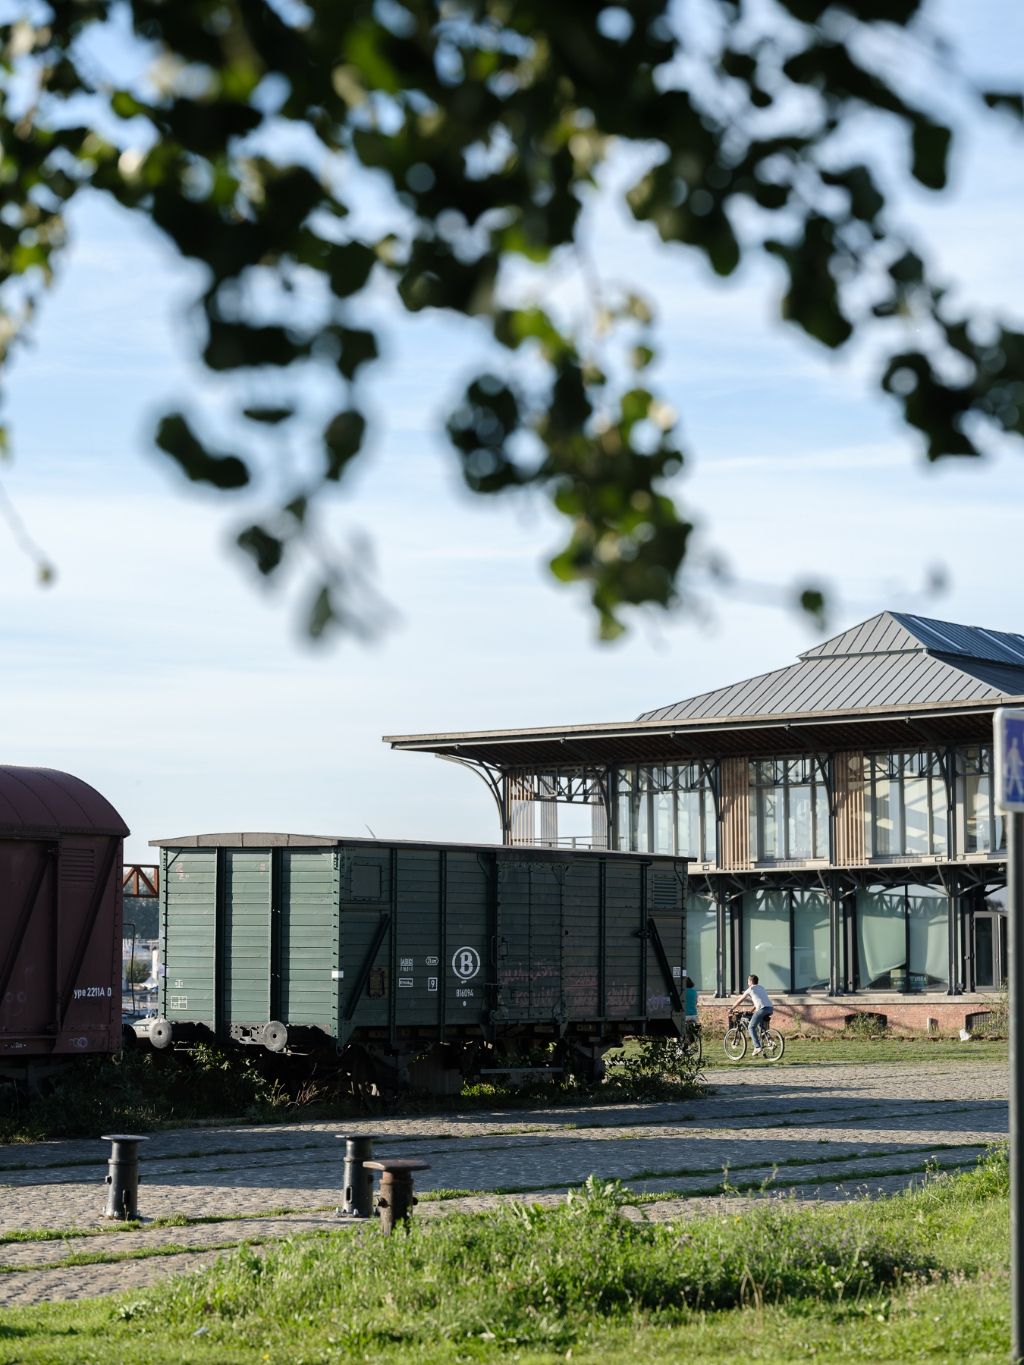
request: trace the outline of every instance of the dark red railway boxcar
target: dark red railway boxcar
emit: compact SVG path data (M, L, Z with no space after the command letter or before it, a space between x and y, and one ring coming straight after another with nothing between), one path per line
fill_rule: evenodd
M10 1070L11 1063L37 1062L44 1057L117 1052L121 1045L121 939L123 838L130 832L117 812L97 791L73 775L50 769L0 766L0 1070Z

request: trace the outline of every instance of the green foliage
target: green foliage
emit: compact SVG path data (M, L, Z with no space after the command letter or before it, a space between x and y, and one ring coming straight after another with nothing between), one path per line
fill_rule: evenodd
M294 1093L263 1069L263 1058L201 1044L187 1052L158 1053L147 1050L130 1051L117 1058L82 1059L56 1072L39 1094L25 1095L9 1083L0 1094L0 1142L38 1141L71 1136L93 1136L104 1129L145 1130L167 1122L184 1123L198 1117L274 1118L298 1102Z
M770 0L752 17L733 0L705 0L700 17L685 19L665 0L615 8L498 0L349 0L287 5L265 0L88 0L77 5L41 0L26 18L0 25L0 163L6 202L0 229L0 363L27 324L63 257L67 206L84 189L99 193L157 226L180 255L204 266L197 344L205 366L238 382L235 451L219 451L185 413L164 416L155 441L187 478L229 492L254 482L262 452L286 466L293 429L301 428L303 376L317 370L338 392L318 471L295 477L276 508L237 537L260 574L273 575L303 545L315 567L307 629L368 629L374 613L358 611L362 579L325 561L307 515L324 487L340 480L365 449L360 380L379 355L367 293L386 284L408 312L435 309L472 318L509 352L508 373L472 377L446 425L468 487L482 495L538 488L569 523L550 568L560 582L586 585L605 636L621 631L626 607L679 601L692 523L668 492L683 459L676 415L646 378L657 355L653 305L598 281L578 242L580 215L616 148L634 147L638 168L624 198L635 220L729 276L748 258L768 252L782 269L782 315L830 349L876 333L882 386L921 435L929 458L982 453L1002 433L1024 434L1024 334L993 321L981 332L931 276L923 258L890 219L887 184L850 152L849 125L868 113L888 122L905 141L905 177L934 192L946 184L955 136L923 78L910 96L899 81L901 51L932 66L936 92L949 87L949 52L920 16L918 0ZM96 29L132 30L145 57L120 84L101 74L93 56ZM577 264L589 308L571 322L544 306L548 266L570 260ZM390 204L387 233L365 234L348 224L365 175ZM1024 100L1019 91L977 89L961 78L980 110L1021 122ZM529 261L538 284L511 287L507 263ZM820 617L821 590L807 588L800 604Z
M887 1022L884 1016L868 1011L862 1011L852 1015L846 1020L843 1031L846 1038L864 1041L885 1037Z
M689 1311L713 1312L796 1299L847 1303L928 1274L937 1263L912 1240L875 1230L868 1205L837 1218L831 1210L801 1210L781 1202L767 1202L738 1217L715 1217L678 1224L635 1221L621 1216L630 1194L619 1184L592 1179L554 1210L514 1202L489 1215L458 1215L413 1223L408 1236L332 1237L280 1246L259 1257L245 1249L221 1260L208 1275L184 1278L132 1302L132 1317L146 1335L206 1330L216 1340L253 1344L281 1339L289 1324L318 1323L327 1340L347 1352L376 1353L389 1344L413 1353L436 1338L470 1349L475 1342L491 1342L497 1350L545 1349L563 1352L600 1324L684 1321Z
M745 1340L756 1359L777 1360L1005 1360L1008 1348L1007 1229L1008 1167L1005 1150L996 1149L968 1175L931 1180L924 1188L887 1199L832 1206L765 1200L749 1211L662 1223L640 1222L624 1186L591 1178L557 1208L511 1203L492 1213L414 1219L409 1234L385 1239L370 1228L294 1240L257 1253L247 1247L221 1258L208 1270L115 1298L8 1310L4 1325L17 1359L27 1362L202 1361L421 1361L439 1365L468 1361L572 1359L629 1363L661 1359L718 1362Z
M972 1034L975 1039L998 1040L1009 1039L1009 1003L1008 994L1005 990L993 998L981 1021L973 1027Z
M677 1039L648 1037L631 1040L624 1049L608 1056L605 1089L621 1093L622 1098L641 1102L676 1097L683 1093L699 1093L703 1088L703 1070L693 1050L680 1045Z

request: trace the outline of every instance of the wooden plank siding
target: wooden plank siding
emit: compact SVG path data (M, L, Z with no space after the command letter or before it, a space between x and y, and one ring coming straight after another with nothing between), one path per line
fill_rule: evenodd
M719 867L723 870L739 870L751 867L750 828L749 760L745 757L731 757L722 759L720 767L720 800L722 816Z
M864 755L858 751L836 752L834 759L834 774L836 805L835 828L835 863L840 866L866 863L864 771Z

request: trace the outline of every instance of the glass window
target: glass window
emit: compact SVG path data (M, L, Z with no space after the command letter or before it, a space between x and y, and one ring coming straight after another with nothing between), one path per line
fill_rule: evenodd
M998 851L1006 848L1006 830L1004 818L994 807L992 775L992 754L990 746L973 746L958 751L957 762L959 793L964 815L964 852L969 853L981 853Z
M635 803L633 797L634 769L619 769L616 782L617 789L616 810L617 847L621 851L627 851L634 846L633 811Z
M751 847L756 861L812 859L828 857L829 816L827 793L820 769L812 758L802 757L795 759L758 760L750 764L751 799L750 804Z
M717 837L714 797L708 768L695 764L644 766L620 769L617 781L617 848L626 850L672 854L710 863L716 860Z
M694 982L698 990L713 993L717 988L717 921L715 904L705 897L693 894L687 896L686 909L686 931L687 937L686 972Z
M744 975L754 972L768 991L776 990L789 991L791 981L790 958L790 925L789 892L772 889L766 889L746 894L743 899L743 912L741 938Z
M865 759L866 789L865 811L869 846L872 857L910 856L924 859L948 851L948 796L941 754L931 750L914 750L870 755Z
M857 942L860 988L868 990L904 990L906 978L906 923L904 890L879 887L860 889L857 895Z
M828 989L830 975L830 939L829 900L821 891L794 891L792 895L793 909L793 989L798 990Z
M947 988L948 982L948 905L946 893L940 888L909 886L907 890L907 909L909 924L909 972L908 989L924 991Z

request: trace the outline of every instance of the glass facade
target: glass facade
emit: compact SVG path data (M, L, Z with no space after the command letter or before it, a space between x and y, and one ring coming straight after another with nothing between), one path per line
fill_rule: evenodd
M741 953L744 977L749 973L757 974L761 983L769 992L773 990L786 992L791 989L790 917L789 892L773 889L764 889L744 895L741 928Z
M964 854L974 854L995 852L1006 848L1006 825L1003 815L995 809L992 772L992 749L988 746L971 746L957 751L958 798L963 812L963 827L962 846Z
M758 760L750 763L750 844L755 861L802 860L829 857L829 814L827 793L818 764L810 757Z
M941 754L933 750L914 750L865 755L865 808L867 849L870 857L916 856L925 858L948 853L948 795Z
M717 917L715 903L704 896L689 894L686 904L686 971L699 991L714 993L717 987Z
M793 990L816 990L827 989L830 976L830 922L828 897L820 890L792 891L793 933Z
M872 887L861 889L857 894L856 921L857 977L859 989L906 992L916 992L946 989L949 978L947 896L941 888L921 886L896 887Z
M723 816L729 834L721 881L718 876L717 769L710 763L628 765L611 771L615 847L620 850L691 858L695 864L686 906L686 971L704 994L717 991L721 957L726 993L738 988L755 971L770 993L827 992L834 971L841 992L915 993L1001 989L1006 973L1005 912L998 898L1007 829L994 803L991 747L980 744L942 750L921 748L863 754L839 770L836 860L850 868L834 889L842 899L833 916L830 898L816 871L770 866L828 860L832 847L826 755L734 760ZM953 926L954 963L950 962L950 905L938 871L868 871L868 861L916 860L924 864L952 857L992 857L992 891L977 886L978 872L961 873ZM715 894L727 899L724 942L719 943ZM741 833L749 820L749 855ZM907 884L882 884L895 877Z
M616 781L616 847L621 850L659 853L688 857L700 862L715 863L717 854L717 824L710 775L706 767L694 764L639 766L618 769Z

